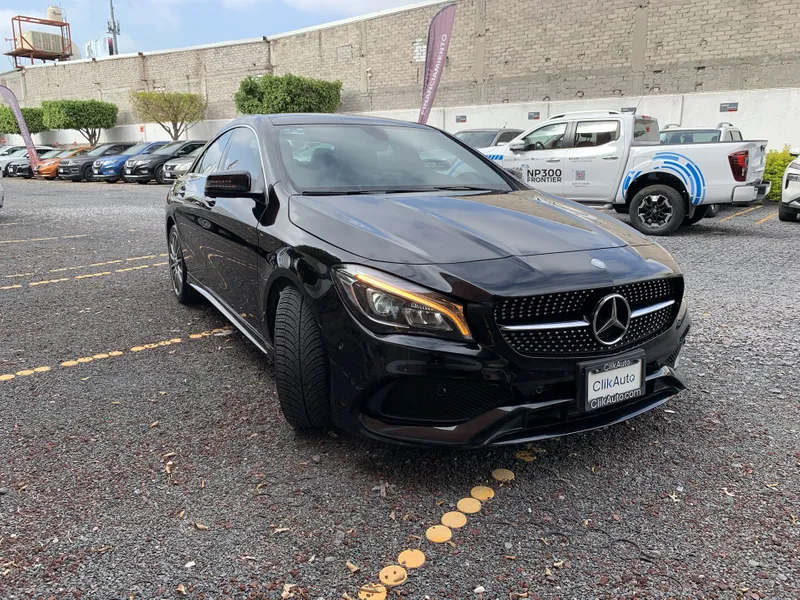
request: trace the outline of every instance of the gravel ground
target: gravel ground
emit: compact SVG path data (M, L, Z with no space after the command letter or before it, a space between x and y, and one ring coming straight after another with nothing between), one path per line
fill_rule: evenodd
M270 365L209 306L178 306L169 289L163 219L165 187L6 180L6 207L0 210L0 599L85 598L95 599L234 598L352 599L406 548L422 548L428 560L388 597L477 599L556 598L800 598L800 382L796 366L800 342L798 255L800 224L779 223L771 206L744 213L732 209L661 242L685 268L694 324L681 365L691 388L662 408L615 428L530 446L466 451L418 450L392 447L339 434L295 435L280 415ZM426 529L478 484L492 485L497 495L445 545L425 541ZM517 478L509 485L498 485L489 475L498 467L513 469ZM2 375L32 372L5 380Z

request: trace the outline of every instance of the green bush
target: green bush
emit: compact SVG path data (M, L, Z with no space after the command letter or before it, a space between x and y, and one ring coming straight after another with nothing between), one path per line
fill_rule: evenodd
M43 123L43 112L41 108L30 108L22 107L21 111L26 123L28 129L31 134L34 134L49 130ZM12 110L9 106L0 106L0 132L11 134L20 134L20 130L15 116Z
M90 145L95 145L102 129L113 128L117 123L118 108L115 104L94 100L56 100L56 101L42 101L44 124L51 129L73 129L78 131L86 138Z
M789 153L789 146L787 145L781 150L770 150L767 154L766 163L763 180L771 182L771 189L767 198L774 201L780 201L782 180L785 169L796 158Z
M237 111L244 114L309 113L333 113L340 107L342 83L338 81L332 82L295 76L288 74L281 76L266 75L259 77L249 76L240 82L239 88L234 97Z

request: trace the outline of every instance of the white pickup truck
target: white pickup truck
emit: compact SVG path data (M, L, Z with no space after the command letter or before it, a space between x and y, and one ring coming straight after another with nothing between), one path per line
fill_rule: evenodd
M648 235L670 235L682 225L695 223L705 217L711 205L722 204L749 205L769 193L770 183L761 181L765 167L767 141L735 141L708 143L660 144L657 119L647 116L611 111L561 113L527 131L508 144L485 152L487 156L536 189L580 202L612 204L615 210L628 213L635 228Z

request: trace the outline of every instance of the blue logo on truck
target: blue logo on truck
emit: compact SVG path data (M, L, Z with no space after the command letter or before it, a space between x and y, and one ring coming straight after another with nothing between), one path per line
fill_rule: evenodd
M683 182L692 204L697 205L702 203L706 194L706 183L703 175L696 163L684 155L672 152L656 152L650 162L650 168L638 168L627 173L623 182L622 193L625 197L630 186L645 170L649 172L664 171L676 176Z

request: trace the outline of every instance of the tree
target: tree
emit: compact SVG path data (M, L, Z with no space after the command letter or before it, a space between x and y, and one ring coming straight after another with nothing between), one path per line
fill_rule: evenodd
M41 108L28 108L22 107L21 111L27 127L31 134L41 133L48 130L43 121L43 112ZM10 107L4 105L0 107L0 131L11 134L20 134L19 126L15 115Z
M52 129L73 129L79 131L88 141L90 145L96 145L102 129L113 128L117 123L118 108L116 104L94 100L57 100L55 101L42 101L44 125Z
M342 83L338 81L333 82L290 75L276 76L268 74L260 77L249 76L240 82L240 86L234 97L237 110L244 114L305 113L333 113L340 107Z
M156 122L175 140L190 127L204 118L207 107L207 100L198 94L174 92L155 92L140 91L130 93L134 111L139 118L146 122Z

